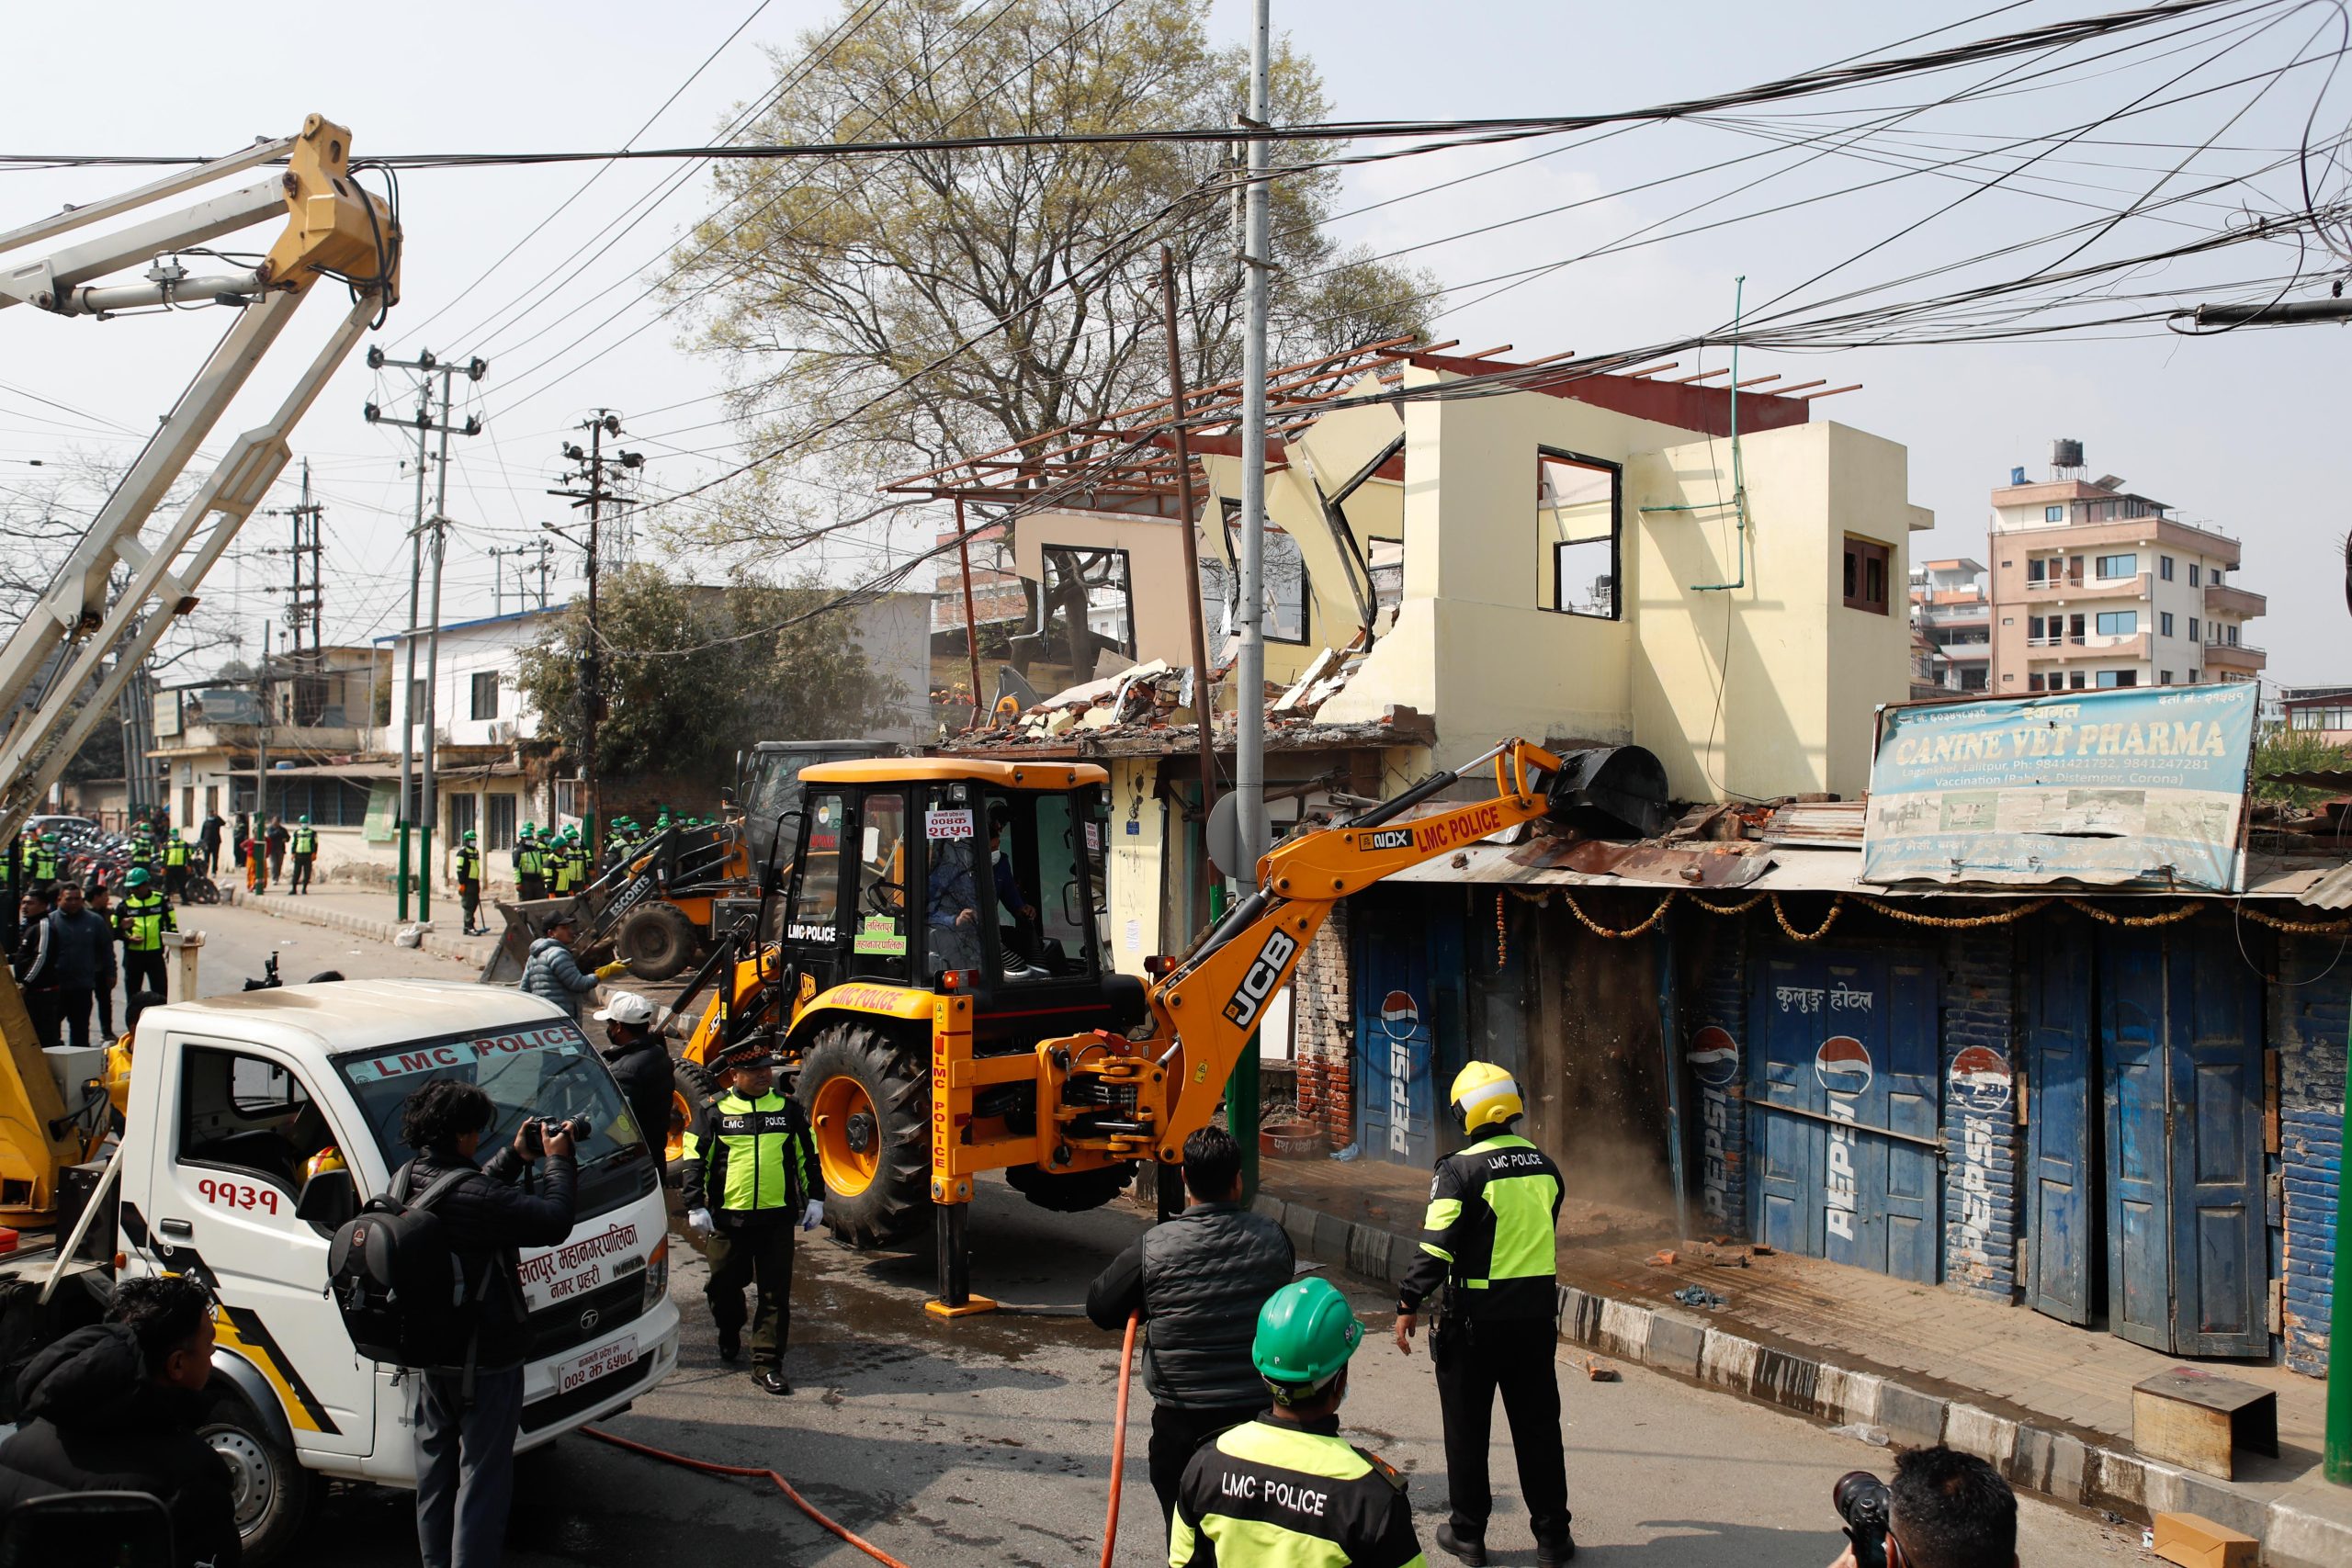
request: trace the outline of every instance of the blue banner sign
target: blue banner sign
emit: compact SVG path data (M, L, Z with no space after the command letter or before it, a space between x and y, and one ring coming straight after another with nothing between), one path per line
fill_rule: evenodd
M1863 882L2149 884L2240 892L2245 875L2239 843L2258 697L2256 682L2054 693L2043 696L1899 707L1884 713L1865 814Z

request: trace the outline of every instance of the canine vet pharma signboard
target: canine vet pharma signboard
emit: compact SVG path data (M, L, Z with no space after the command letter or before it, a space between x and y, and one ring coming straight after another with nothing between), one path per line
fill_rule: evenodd
M2211 891L2243 891L2244 866L2239 846L2258 694L2255 682L2051 693L2045 696L1902 707L1886 711L1874 760L1866 817L1862 881L1874 884L1911 882L2033 884L2066 879L2103 885L2145 882Z

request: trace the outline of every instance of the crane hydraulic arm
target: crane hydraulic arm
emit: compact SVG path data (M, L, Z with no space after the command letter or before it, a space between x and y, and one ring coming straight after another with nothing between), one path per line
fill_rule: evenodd
M401 236L395 213L352 178L349 131L313 114L297 135L266 141L105 200L82 205L0 236L0 309L22 303L56 315L98 317L144 308L216 303L235 308L236 319L0 651L0 846L9 841L173 624L198 605L198 589L291 457L287 436L371 323L397 299ZM40 1219L53 1209L57 1172L80 1148L12 976L0 973L0 1217ZM330 276L350 285L353 304L269 416L237 438L158 538L142 539L143 529L314 287ZM258 265L219 275L194 277L175 255L275 216L286 221ZM259 181L41 254L25 254L71 233L281 160L286 167ZM150 264L142 283L110 285L98 280L144 261Z
M1395 874L1552 812L1546 784L1563 766L1558 755L1513 739L1454 770L1443 771L1345 822L1293 836L1271 849L1257 866L1256 889L1150 990L1157 1040L1172 1041L1149 1071L1136 1076L1137 1122L1148 1129L1148 1152L1166 1163L1180 1160L1184 1138L1211 1119L1229 1074L1252 1042L1266 1003L1289 983L1313 938L1340 899ZM1493 765L1496 796L1401 821L1403 813L1464 780L1490 761Z
M197 606L197 589L291 457L287 435L368 326L397 297L401 234L389 205L359 188L349 172L349 131L313 114L298 135L265 142L105 201L85 205L0 236L0 309L24 302L55 314L100 316L138 308L215 301L238 307L237 318L0 654L0 843L12 836L174 621ZM352 284L353 306L270 417L240 436L159 539L142 543L141 531L311 290L328 276ZM33 259L6 259L36 244L282 158L286 170L262 181ZM221 276L193 277L165 254L198 245L277 214L287 223L258 266ZM141 261L153 261L144 283L107 287L92 282ZM109 580L119 565L130 575L109 602Z

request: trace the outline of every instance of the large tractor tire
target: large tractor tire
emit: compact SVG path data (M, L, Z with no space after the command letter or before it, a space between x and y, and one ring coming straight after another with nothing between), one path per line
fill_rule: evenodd
M662 1161L665 1179L673 1187L680 1180L679 1167L683 1159L684 1135L698 1123L722 1091L714 1076L700 1064L682 1059L673 1059L673 1094L668 1128L645 1130L649 1139L660 1134L663 1138Z
M637 978L652 983L670 979L689 967L700 941L700 932L684 912L667 903L651 903L628 913L615 933L616 954L628 964L630 973Z
M837 1238L861 1248L883 1247L922 1230L931 1218L928 1077L917 1054L869 1022L846 1021L820 1030L802 1060L797 1093L812 1129L826 1187L824 1217Z
M1080 1213L1108 1204L1128 1187L1137 1166L1131 1162L1082 1172L1053 1172L1034 1165L1009 1168L1006 1172L1007 1183L1036 1205L1055 1213Z

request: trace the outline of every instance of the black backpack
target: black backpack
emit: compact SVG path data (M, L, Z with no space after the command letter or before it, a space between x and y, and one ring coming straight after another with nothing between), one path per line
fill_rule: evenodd
M337 1232L329 1254L327 1293L334 1298L356 1351L367 1359L407 1369L447 1369L469 1362L478 1315L467 1299L465 1275L431 1206L449 1190L480 1173L464 1168L441 1176L413 1199L408 1197L413 1164L398 1172L389 1193L378 1195Z

